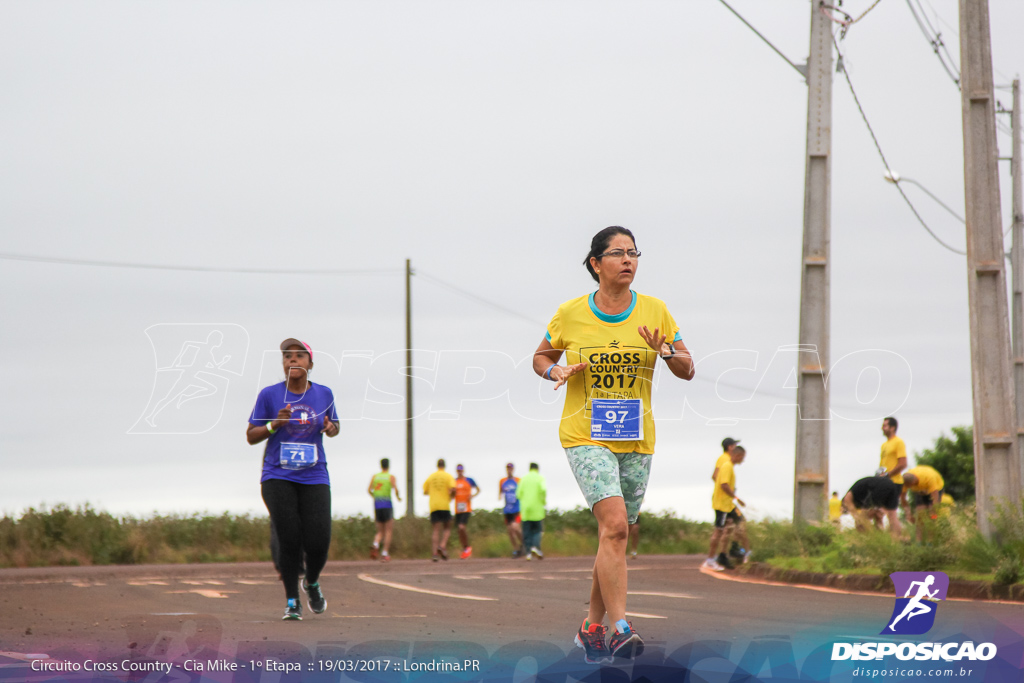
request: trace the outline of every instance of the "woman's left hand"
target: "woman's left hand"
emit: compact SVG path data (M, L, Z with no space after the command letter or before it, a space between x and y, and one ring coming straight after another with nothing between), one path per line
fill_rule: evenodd
M329 437L333 437L337 435L340 428L338 424L331 421L329 417L325 413L324 418L324 426L320 433L325 433Z
M639 334L643 337L647 344L661 356L669 355L673 352L666 343L667 335L662 335L659 328L655 328L652 333L646 325L638 328Z

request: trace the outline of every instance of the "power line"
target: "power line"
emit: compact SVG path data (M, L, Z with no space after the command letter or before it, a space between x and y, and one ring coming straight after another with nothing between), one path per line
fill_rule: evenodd
M474 293L452 284L439 279L421 270L417 269L414 274L424 278L429 281L435 284L448 289L490 307L526 321L530 323L534 326L546 329L546 323L535 320L502 305L481 297Z
M800 73L803 78L807 79L806 66L798 65L792 61L773 44L751 24L731 6L724 0L718 0L723 5L760 38L788 64Z
M891 174L892 170L887 161L877 138L860 102L848 73L838 42L833 35L833 42L839 56L840 70L843 74L858 109L887 172ZM966 253L951 246L938 237L928 226L898 183L893 183L921 225L937 242L947 249L959 255L966 255Z
M875 0L865 11L855 18L838 7L833 5L822 4L820 8L821 12L832 21L842 26L842 34L845 35L846 30L852 25L860 21L879 4L882 0ZM845 17L844 19L837 19L832 13L837 12Z
M404 271L398 269L283 269L237 268L176 265L152 264L52 257L22 254L0 253L0 260L4 260L69 265L175 271L223 273L267 274L324 275L365 275L396 274Z
M954 36L959 40L959 29L943 18L934 7L929 0L923 0L931 10L937 22L940 22L952 31ZM1013 78L1002 72L993 65L993 69L995 73L1008 82L1013 80ZM926 15L926 14L922 8L922 15ZM918 0L919 6L920 8L920 0Z
M907 5L913 17L938 58L943 68L959 90L961 86L961 71L942 39L941 33L930 22L920 0L906 0ZM1012 130L1004 123L997 118L996 125L998 130L1012 138ZM997 100L997 104L1002 108L1002 103ZM914 6L915 2L917 6L916 11ZM997 72L993 64L993 70Z
M936 30L932 26L919 2L920 16L914 7L913 0L905 0L915 21L928 41L943 67L959 90L960 86L960 70L941 38L941 33ZM948 57L950 64L945 63ZM943 57L942 52L947 56Z

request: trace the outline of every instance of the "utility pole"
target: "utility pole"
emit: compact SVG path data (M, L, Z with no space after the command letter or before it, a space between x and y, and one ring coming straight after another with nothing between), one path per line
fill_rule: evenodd
M1011 261L1013 298L1012 305L1012 346L1014 361L1014 385L1016 409L1016 421L1017 457L1024 461L1024 240L1024 198L1022 198L1021 121L1020 78L1013 80L1012 139L1011 169L1012 183L1012 240ZM1020 479L1024 484L1024 468Z
M830 20L821 10L821 0L812 0L810 50L807 67L808 100L801 292L799 335L796 448L794 494L794 520L821 521L825 518L829 455L829 395L826 383L830 353L830 203L832 70L832 37Z
M990 518L1000 502L1018 504L1020 499L1021 467L1018 457L1018 436L1006 290L1006 278L1001 211L988 4L987 0L959 0L959 17L962 79L961 83L964 148L967 246L971 347L977 518L983 536L990 537L993 530Z
M410 518L415 517L414 493L413 484L414 479L413 468L413 416L412 393L412 342L411 319L411 280L412 272L410 259L406 259L405 280L405 311L406 333L406 394L405 398L406 408L406 497L407 507L406 516Z

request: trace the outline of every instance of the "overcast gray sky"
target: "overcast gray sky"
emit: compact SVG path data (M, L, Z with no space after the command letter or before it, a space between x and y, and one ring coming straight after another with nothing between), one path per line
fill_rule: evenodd
M258 486L262 448L246 445L243 429L259 388L280 380L274 349L288 335L307 340L317 353L313 379L333 388L345 417L341 436L326 443L336 515L369 511L365 488L381 457L391 457L405 495L402 378L404 259L413 261L417 490L439 456L464 464L485 492L476 505L490 508L505 461L541 463L554 507L583 504L556 437L562 397L529 371L529 359L559 303L594 289L581 263L594 231L615 223L632 228L643 253L634 289L666 300L700 366L692 384L661 376L655 395L659 442L646 507L710 520L711 470L723 436L741 438L749 450L736 486L755 516L791 515L795 418L791 355L777 350L797 342L807 91L801 77L715 0L665 2L5 3L0 8L0 220L5 254L211 268L373 271L351 274L259 274L127 269L0 260L0 362L9 387L0 400L0 511L14 513L30 506L86 503L116 513L223 511L265 513ZM928 237L890 184L841 74L834 79L832 227L832 361L846 357L833 386L830 485L841 490L877 467L881 417L894 411L911 452L926 448L940 432L971 420L966 262ZM963 211L961 99L902 0L884 0L841 41L846 67L892 167ZM733 5L795 62L807 58L809 2L734 0ZM996 85L1007 85L1024 63L1024 4L991 1ZM906 190L937 235L962 249L964 228L915 187ZM959 62L956 1L920 0ZM199 379L197 397L152 413L182 372L193 379L205 362L224 362ZM197 354L215 329L225 338L210 360ZM1009 172L1002 161L1004 214L1009 225ZM843 8L857 16L871 2L851 0ZM489 306L438 281L499 305Z

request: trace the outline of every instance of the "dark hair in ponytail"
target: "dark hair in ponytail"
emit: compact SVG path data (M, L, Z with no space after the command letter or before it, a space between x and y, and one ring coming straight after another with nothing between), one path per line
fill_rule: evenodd
M629 237L633 241L635 249L636 241L631 231L621 226L611 226L601 230L592 238L591 247L583 263L595 281L600 282L599 277L593 268L590 262L591 258L599 256L605 252L612 238L616 235L624 235Z

